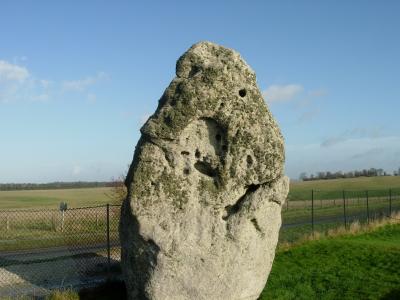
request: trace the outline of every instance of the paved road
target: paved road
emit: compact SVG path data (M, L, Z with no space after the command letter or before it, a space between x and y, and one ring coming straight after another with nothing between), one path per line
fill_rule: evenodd
M4 252L0 252L0 268L4 266L3 261L16 261L16 263L29 262L33 263L36 261L50 260L61 257L75 257L86 254L91 253L97 253L107 251L107 243L101 243L99 244L88 245L82 246L69 246L46 248L42 248L23 250L10 251ZM119 242L114 242L109 246L112 248L119 246Z
M103 281L107 278L108 263L106 243L93 245L76 247L64 247L37 249L5 252L0 253L0 298L5 297L13 298L22 295L43 295L48 294L49 290L62 287L76 287L92 285ZM118 268L112 267L119 263L120 252L118 243L111 244L111 271L113 276L119 276Z

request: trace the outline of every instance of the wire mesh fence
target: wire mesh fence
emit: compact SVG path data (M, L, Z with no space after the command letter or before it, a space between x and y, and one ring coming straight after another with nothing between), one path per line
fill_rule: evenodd
M367 223L373 220L391 216L391 214L400 210L400 189L389 189L387 190L345 191L325 191L311 190L309 193L309 199L288 199L282 213L282 219L283 219L280 236L280 242L293 242L306 235L312 234L315 232L325 233L331 229L343 226L347 228L352 222Z
M119 260L120 254L118 228L120 210L119 206L103 206L69 209L64 211L58 210L17 210L0 211L0 297L14 297L23 294L40 296L55 288L83 286L94 284L102 281L111 276L119 274Z
M118 278L120 274L120 250L118 229L120 214L120 205L105 205L104 206L88 207L59 210L48 209L42 210L0 210L0 297L16 297L21 295L38 296L48 294L51 289L74 288L95 285L110 278ZM317 232L325 232L340 226L348 226L353 222L367 223L373 219L389 216L400 209L400 190L390 190L384 191L320 191L314 190L309 192L309 199L288 199L282 212L283 221L280 234L280 242L293 242L304 236Z

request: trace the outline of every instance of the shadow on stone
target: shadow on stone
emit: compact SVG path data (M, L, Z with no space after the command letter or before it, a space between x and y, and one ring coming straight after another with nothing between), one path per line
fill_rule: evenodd
M123 300L127 299L125 283L122 281L109 281L105 283L93 288L89 288L83 289L79 291L79 298L82 300L100 300L105 299Z
M132 213L128 200L125 200L122 206L121 211L120 233L121 237L121 256L124 263L122 270L125 278L135 278L131 281L125 282L127 291L131 295L133 299L150 299L145 289L150 278L151 272L157 263L157 256L160 250L157 244L156 244L151 240L145 240L140 234L140 229L139 224L136 218Z

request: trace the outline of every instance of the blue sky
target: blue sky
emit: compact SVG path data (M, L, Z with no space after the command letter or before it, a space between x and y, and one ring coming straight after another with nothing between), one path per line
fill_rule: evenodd
M280 125L286 141L286 173L296 179L300 172L349 170L374 167L392 171L400 166L400 1L235 1L154 1L139 5L132 1L2 1L0 5L0 182L36 182L90 180L108 180L123 173L131 161L142 123L155 109L159 98L173 77L177 58L193 44L202 40L208 40L237 50L257 73L258 83L270 108Z

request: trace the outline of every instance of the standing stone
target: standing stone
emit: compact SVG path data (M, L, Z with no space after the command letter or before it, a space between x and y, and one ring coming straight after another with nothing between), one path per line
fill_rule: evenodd
M142 136L137 144L133 160L126 181L128 196L123 205L120 226L120 234L122 249L122 267L129 299L256 299L264 288L273 262L281 221L281 209L288 192L288 178L283 175L284 155L283 138L277 125L267 107L257 86L255 73L235 51L207 42L201 42L191 47L177 62L175 77L159 101L158 108L141 129Z

